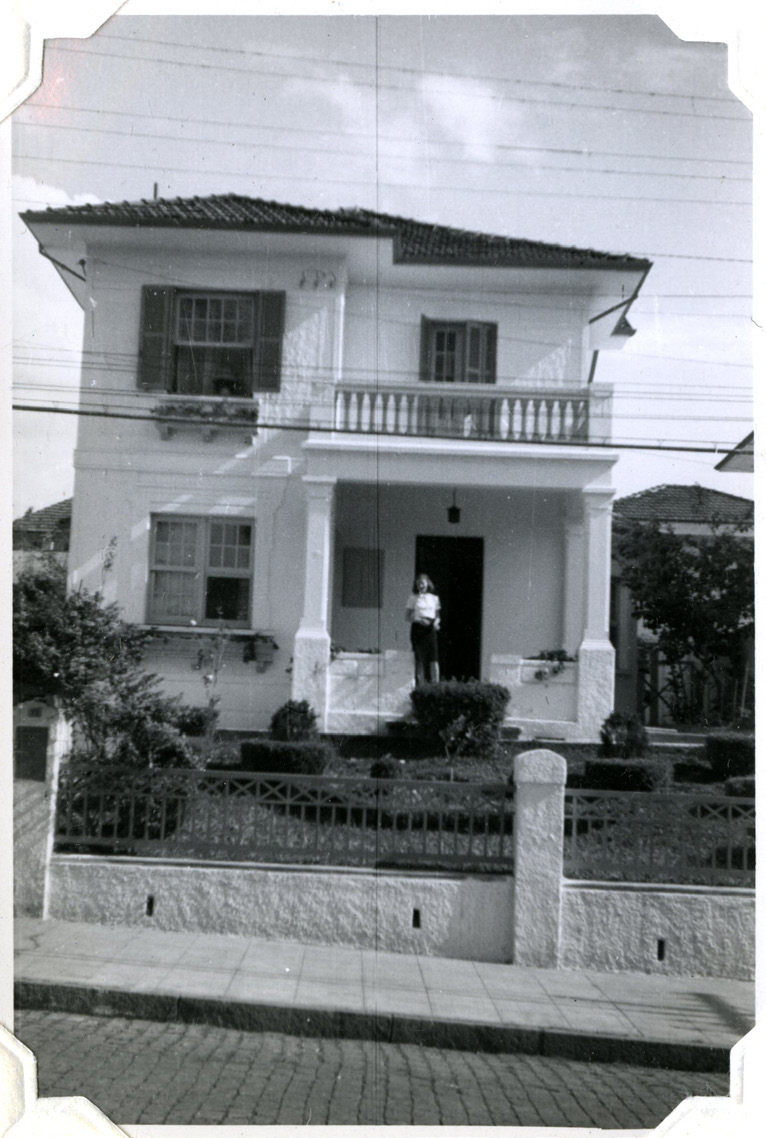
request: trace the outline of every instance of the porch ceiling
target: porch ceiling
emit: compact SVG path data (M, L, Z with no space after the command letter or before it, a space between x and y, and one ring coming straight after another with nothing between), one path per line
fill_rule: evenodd
M308 476L362 482L379 482L450 486L454 484L506 488L511 486L558 489L610 488L610 473L619 456L617 452L600 448L481 442L462 440L344 436L340 439L325 435L311 437L303 444Z

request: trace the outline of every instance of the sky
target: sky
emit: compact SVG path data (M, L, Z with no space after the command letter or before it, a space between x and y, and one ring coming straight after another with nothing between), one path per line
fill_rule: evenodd
M637 332L621 353L601 352L596 379L615 385L614 438L621 456L613 474L618 497L666 482L697 483L752 497L753 476L716 473L715 462L751 430L752 125L749 111L728 91L726 45L682 41L656 16L171 16L118 14L89 39L47 41L43 84L13 116L14 208L14 402L74 410L80 367L81 312L17 215L46 205L146 198L171 197L231 192L322 208L359 206L461 228L651 258L654 265L629 316ZM71 495L75 415L15 412L14 516ZM636 448L698 445L719 453L699 454Z

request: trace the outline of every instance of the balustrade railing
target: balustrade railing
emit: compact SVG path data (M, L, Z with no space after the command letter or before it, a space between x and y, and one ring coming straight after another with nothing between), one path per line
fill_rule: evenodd
M691 884L755 886L755 801L751 799L678 793L668 794L610 791L569 790L565 796L564 872L569 878Z
M375 389L361 386L342 386L335 391L335 430L389 435L457 438L489 440L556 443L585 442L589 441L590 393L581 389L566 391L495 389L479 391L445 386L424 385L419 388L388 387Z
M61 772L54 847L58 853L84 852L150 856L242 860L265 862L367 866L405 866L510 870L513 863L513 801L507 784L474 784L419 780L354 778L173 770L111 770L107 768L72 768Z

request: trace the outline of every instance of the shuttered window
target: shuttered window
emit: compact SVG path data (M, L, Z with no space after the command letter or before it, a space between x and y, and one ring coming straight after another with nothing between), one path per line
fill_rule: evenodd
M253 527L251 523L213 518L174 517L155 516L152 521L150 579L148 622L162 624L217 623L222 621L231 626L249 627L253 555Z
M446 322L430 320L424 317L422 321L421 338L421 380L428 382L449 383L476 383L489 384L496 382L496 355L497 327L495 323L477 322Z
M261 292L251 293L190 291L156 286L143 286L138 379L140 388L161 390L186 395L247 397L256 392L278 391L280 387L281 355L284 326L285 294L281 292Z

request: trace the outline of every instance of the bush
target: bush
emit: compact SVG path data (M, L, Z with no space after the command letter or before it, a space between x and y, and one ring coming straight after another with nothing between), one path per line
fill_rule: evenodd
M372 763L369 772L369 777L373 779L393 779L399 777L402 772L402 764L388 755L377 760Z
M176 714L174 724L177 729L182 735L190 737L199 737L205 734L208 722L209 710L204 707L189 705L180 705Z
M323 773L327 764L334 756L333 748L328 744L319 740L305 740L285 741L269 739L243 741L240 746L241 766L243 770L253 773L269 773L319 775Z
M717 781L722 781L732 777L755 775L755 741L754 736L731 732L727 733L723 732L707 736L705 755L711 766Z
M315 739L317 737L316 714L306 700L301 701L289 700L274 713L270 725L270 735L272 739L280 741L295 741Z
M755 798L755 775L748 775L728 778L725 783L724 789L727 796Z
M645 755L648 745L648 735L643 725L636 717L616 712L612 712L603 723L600 731L601 745L599 749L599 755L604 758L619 758L624 759L641 758Z
M431 736L441 738L448 754L477 754L495 749L510 693L501 685L475 680L464 681L448 680L437 683L426 684L411 690L410 697L416 719L423 730Z
M581 787L592 790L643 791L645 792L663 788L667 781L669 770L663 762L653 761L601 760L587 760L581 782Z
M686 760L678 761L673 764L673 781L677 783L711 783L717 780L710 763L702 758L698 760Z

